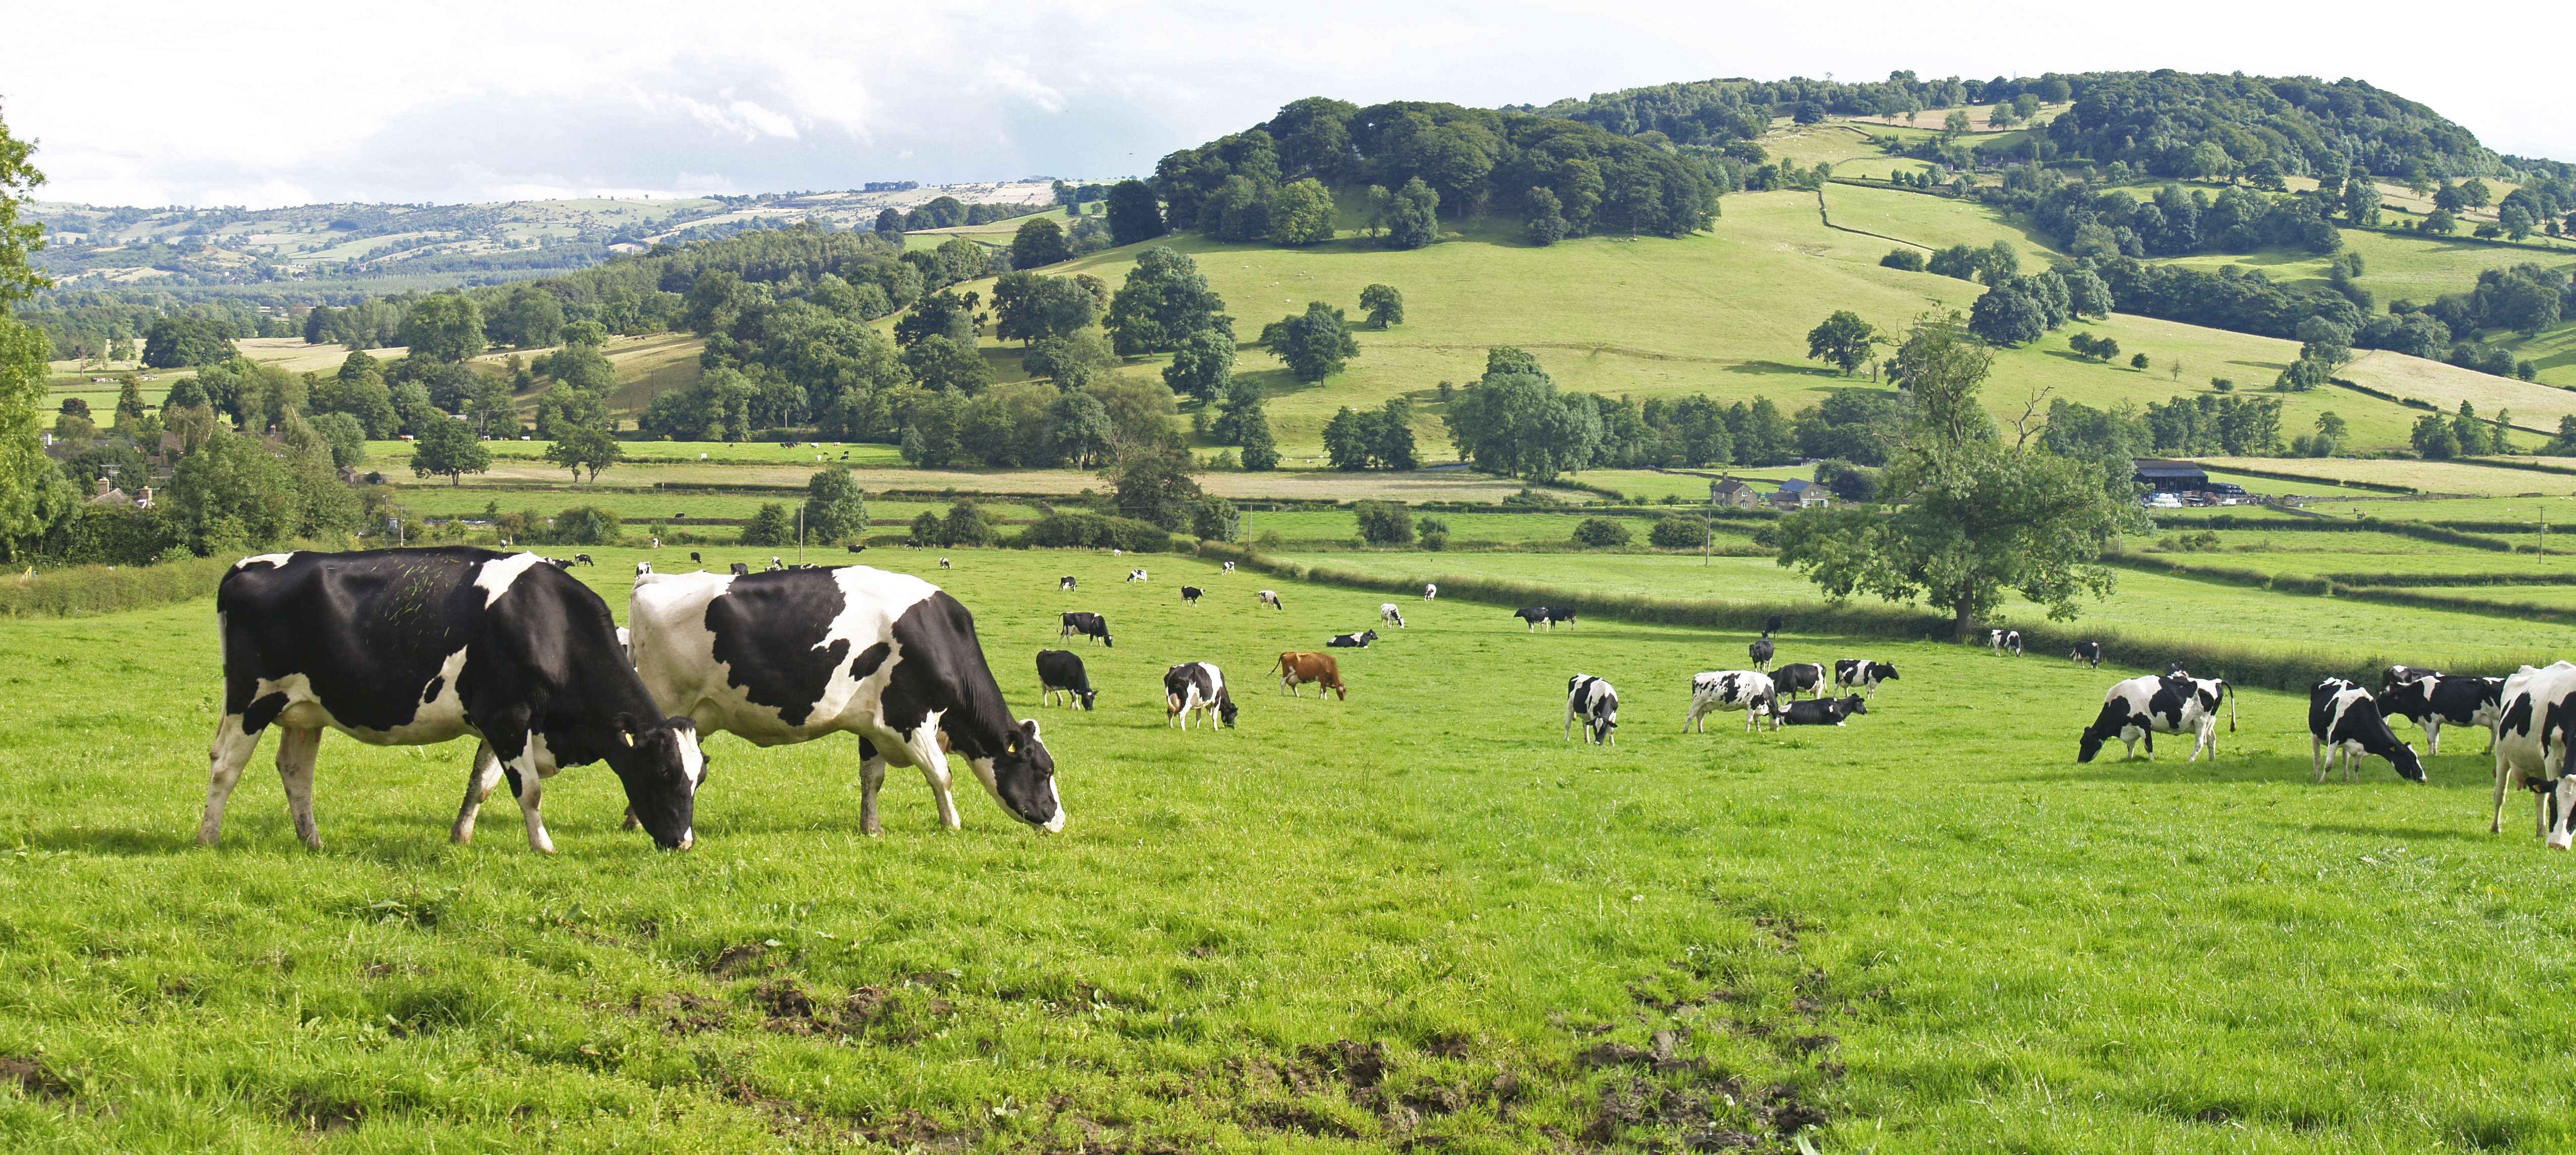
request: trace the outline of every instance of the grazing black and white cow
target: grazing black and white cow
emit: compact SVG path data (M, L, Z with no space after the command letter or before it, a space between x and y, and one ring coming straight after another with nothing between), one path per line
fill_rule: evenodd
M546 563L561 569L568 570L573 567L575 563L569 559L549 558L544 559Z
M1400 629L1405 628L1405 622L1397 606L1393 603L1382 603L1380 607L1381 624L1390 624Z
M1074 592L1077 587L1077 580L1073 575L1060 576L1059 587L1060 592Z
M595 562L591 556L585 553L580 553L575 555L572 565L590 565L595 566Z
M1199 587L1191 586L1183 586L1180 591L1183 602L1189 605L1195 605L1204 594L1204 590Z
M1064 650L1042 650L1037 653L1035 661L1042 688L1042 704L1055 704L1055 696L1061 692L1066 706L1077 705L1087 712L1095 709L1096 692L1088 681L1086 669L1080 655Z
M1239 709L1231 699L1221 671L1212 663L1194 662L1170 667L1164 679L1167 697L1167 728L1176 720L1184 730L1189 729L1194 716L1205 720L1212 732L1220 720L1225 728L1235 728Z
M2388 726L2371 693L2349 680L2329 677L2312 686L2309 725L2312 738L2312 765L2316 784L2326 782L2336 754L2343 757L2346 782L2358 781L2357 762L2363 755L2386 757L2402 778L2416 782L2426 782L2426 773L2411 745L2400 743Z
M640 575L649 574L653 572L652 566L650 562L637 562L635 574Z
M1436 599L1437 591L1436 583L1426 583L1423 600L1428 601Z
M1892 664L1872 660L1840 659L1835 662L1834 685L1838 688L1848 689L1856 686L1862 688L1867 695L1873 697L1875 686L1882 681L1900 680L1898 672Z
M2134 758L2138 742L2143 739L2152 758L2154 733L2192 734L2196 741L2189 761L2195 761L2205 751L2215 759L2217 708L2221 698L2228 700L2230 732L2236 727L2233 690L2221 679L2196 679L2180 674L2160 676L2141 676L2116 683L2106 694L2105 703L2095 722L2079 738L2079 763L2090 763L2106 741L2116 738L2124 742L2129 756Z
M944 556L938 559L938 568L942 570L948 570L953 568L950 558Z
M1816 697L1827 684L1827 671L1821 663L1799 663L1780 666L1770 673L1780 697L1792 698L1801 692Z
M1741 709L1746 710L1746 730L1754 729L1758 721L1769 716L1769 705L1774 692L1772 679L1763 673L1751 671L1712 671L1694 675L1692 686L1692 698L1685 724L1685 732L1704 731L1704 715L1720 710Z
M2494 726L2495 788L2492 833L2499 833L2507 790L2516 777L2543 797L2535 799L2544 833L2556 849L2569 846L2567 820L2576 803L2576 785L2566 776L2569 749L2576 748L2576 665L2563 660L2546 667L2524 666L2506 679L2500 695L2501 708ZM2557 816L2547 814L2552 801L2556 802Z
M854 555L864 553L867 547L863 544L859 544L854 543L846 546L846 553Z
M1327 643L1328 648L1365 648L1379 636L1373 628L1364 632L1332 636Z
M1227 561L1222 563L1221 572L1228 573L1232 573L1236 571L1236 563L1232 561Z
M1772 709L1775 725L1827 725L1842 726L1851 715L1868 713L1865 699L1858 695L1851 695L1838 699L1817 699L1805 701L1775 702Z
M1149 581L1148 570L1139 568L1130 570L1126 580L1130 583L1145 582Z
M2439 735L2444 724L2487 728L2492 746L2494 721L2500 712L2504 679L2428 674L2398 683L2380 694L2376 703L2383 718L2406 717L2425 729L2429 755L2439 755Z
M637 670L656 701L707 731L726 731L765 748L849 732L861 740L861 831L880 834L877 799L889 763L919 768L932 791L942 826L959 829L947 754L961 755L988 792L1012 817L1051 833L1066 821L1055 783L1055 766L1035 720L1016 720L984 658L971 613L950 595L920 578L858 565L735 576L705 574L655 575L639 581L629 604Z
M696 563L703 564L703 560L700 552L696 551L692 551L689 556L691 562Z
M1256 592L1260 604L1284 611L1284 607L1278 595L1273 590L1263 589Z
M2023 640L2019 631L2007 629L1992 629L1990 633L1989 641L1994 653L1999 656L2006 654L2017 657L2023 655Z
M2391 665L2382 671L2382 693L2393 691L2399 684L2431 676L2439 676L2441 672L2428 668L2411 667L2404 665Z
M1114 648L1114 643L1104 618L1099 614L1091 612L1066 612L1061 615L1060 639L1080 635L1096 640L1107 647Z
M1577 607L1547 607L1548 619L1551 630L1554 624L1562 623L1570 625L1575 624L1577 616Z
M1586 674L1578 674L1569 679L1565 732L1564 736L1570 738L1572 728L1579 719L1585 725L1589 745L1614 744L1618 702L1615 690L1608 681Z
M1773 614L1767 618L1761 632L1763 638L1770 638L1779 633L1783 626L1783 615Z
M730 564L730 574L737 577L746 576L751 572L747 563L736 562Z
M1528 626L1528 632L1534 632L1537 627L1542 624L1548 625L1552 632L1553 622L1552 612L1547 606L1523 608L1515 611L1512 616L1525 621Z
M1748 655L1757 671L1767 671L1775 656L1775 645L1768 637L1758 639L1748 646Z
M2074 644L2069 657L2070 662L2085 662L2089 669L2098 669L2102 659L2102 646L2098 641L2082 641Z
M705 767L693 721L660 711L620 649L617 627L599 596L539 556L449 547L354 552L265 554L237 562L220 584L216 606L224 662L224 707L210 751L211 784L198 839L216 842L227 801L263 733L273 724L282 731L277 762L298 836L309 846L320 847L312 795L316 754L324 727L373 745L427 745L469 735L480 739L452 838L469 841L481 803L506 776L520 802L531 847L554 850L541 816L542 782L561 768L605 760L623 783L629 804L659 846L682 849L692 844L693 801Z

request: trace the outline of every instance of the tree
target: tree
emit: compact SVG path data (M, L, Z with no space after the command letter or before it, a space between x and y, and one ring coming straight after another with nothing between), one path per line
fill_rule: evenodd
M1053 219L1039 215L1026 222L1016 231L1010 251L1011 267L1020 270L1030 269L1067 260L1071 255L1063 230Z
M1923 252L1913 248L1900 248L1891 251L1880 259L1881 266L1904 271L1921 272L1926 270L1927 261Z
M1968 331L1991 344L2004 347L2016 347L2038 339L2046 330L2046 318L2037 302L2012 286L2000 285L1990 289L1973 304L1968 323Z
M412 469L416 476L423 478L439 475L450 476L452 486L461 485L461 476L466 473L482 473L488 471L492 458L489 449L480 442L465 422L454 418L441 417L427 423L416 435Z
M512 287L495 308L487 326L489 333L504 344L523 347L547 344L555 340L564 325L564 313L560 299L553 293L532 284L521 283Z
M1965 109L1953 108L1945 116L1942 134L1945 139L1958 137L1972 131L1973 125L1969 114Z
M1362 501L1355 504L1358 531L1364 541L1372 545L1396 545L1409 544L1415 540L1415 527L1413 518L1405 503L1393 501Z
M1152 246L1140 252L1135 265L1113 297L1103 323L1112 334L1116 350L1122 356L1170 350L1190 334L1212 327L1232 335L1231 319L1223 315L1224 303L1191 258L1167 246Z
M45 400L51 343L42 332L13 318L10 307L52 283L31 264L30 255L44 245L41 225L20 221L19 212L29 192L46 178L29 163L33 143L13 138L5 121L0 121L0 556L15 560L22 555L21 543L32 543L57 522L72 515L82 497L42 450L39 410Z
M1168 231L1156 196L1152 189L1140 180L1129 179L1118 182L1110 188L1106 204L1106 218L1114 243L1121 246L1140 242L1164 235Z
M757 509L753 518L743 526L738 543L745 546L777 547L796 545L795 525L785 506L780 503L765 503Z
M1620 521L1605 518L1591 517L1580 521L1573 531L1572 538L1575 542L1590 548L1613 548L1628 545L1631 540L1631 533Z
M970 395L978 393L995 379L995 372L990 364L976 348L953 340L945 335L930 335L919 339L903 355L903 363L925 387L951 389Z
M1965 642L1976 624L2000 607L2005 590L2046 606L2052 620L2072 619L2081 595L2107 596L2114 575L2097 560L2116 532L2144 528L2129 498L2126 461L2067 459L2047 450L2027 418L2010 437L1999 430L1977 400L1993 356L1953 315L1919 322L1900 351L1914 403L1913 419L1903 431L1882 477L1882 503L1809 510L1789 516L1778 529L1779 565L1800 571L1837 603L1863 591L1895 603L1924 599L1950 614L1954 639Z
M1428 246L1438 238L1437 212L1440 202L1440 195L1418 176L1408 180L1386 203L1384 224L1387 245L1394 248L1411 249Z
M880 237L892 239L899 241L903 233L904 217L900 210L890 207L881 210L874 222L874 233Z
M1083 390L1105 377L1118 363L1118 359L1098 332L1080 331L1067 336L1044 337L1032 343L1022 359L1023 369L1033 377L1051 379L1061 390Z
M2418 419L2410 433L2410 443L2423 458L2430 460L2446 460L2459 455L2460 446L2451 422L2436 414L2426 414Z
M1198 468L1194 458L1185 450L1162 446L1134 447L1101 475L1113 486L1113 502L1119 516L1147 522L1169 531L1180 531L1188 524L1192 505L1203 495L1192 475Z
M1569 224L1562 214L1562 201L1555 192L1543 186L1531 188L1525 197L1528 207L1527 223L1532 244L1542 247L1551 246L1564 238L1569 232Z
M147 330L141 363L148 368L179 368L215 364L238 356L231 331L222 323L211 318L170 315L156 318Z
M546 459L572 472L577 482L587 473L587 480L594 483L599 472L623 459L622 443L596 424L577 424L566 430L543 452Z
M1360 415L1348 406L1342 406L1321 432L1328 459L1334 469L1349 471L1366 469L1369 462L1369 445L1361 424Z
M1363 288L1359 297L1360 305L1368 321L1380 330L1405 322L1404 300L1401 292L1394 287L1382 284L1371 284Z
M1231 336L1217 329L1207 329L1191 334L1174 349L1172 362L1163 370L1163 381L1176 393L1211 402L1224 395L1231 381L1238 348Z
M1347 360L1361 352L1345 321L1343 311L1320 302L1309 302L1304 313L1291 315L1264 327L1260 340L1270 353L1285 363L1293 377L1302 382L1318 382L1343 368Z
M1334 234L1334 206L1331 194L1319 180L1308 177L1281 186L1269 197L1267 238L1274 244L1285 246L1303 246L1331 240Z
M1854 312L1836 311L1808 333L1809 357L1833 364L1846 377L1867 360L1877 340L1877 330Z
M2150 356L2142 351L2133 355L2130 360L2130 366L2135 369L2144 371L2151 366Z
M939 523L938 544L945 546L985 546L991 544L993 537L991 524L972 501L961 500L952 504L950 511Z
M1090 328L1099 320L1102 301L1078 280L1015 270L998 277L993 290L994 330L997 337L1027 342L1042 338L1067 336Z
M1707 521L1698 517L1679 515L1669 515L1658 520L1649 533L1649 544L1662 548L1700 548L1708 541L1710 533Z
M804 506L803 521L808 539L818 544L837 544L859 541L867 529L867 513L863 493L846 468L830 468L815 472L809 480L807 501Z
M458 292L432 294L413 303L401 325L401 336L410 356L437 363L460 363L483 352L488 344L481 311L474 301Z

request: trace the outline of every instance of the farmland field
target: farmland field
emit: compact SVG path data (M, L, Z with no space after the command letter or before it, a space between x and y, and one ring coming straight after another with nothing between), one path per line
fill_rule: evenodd
M1821 1150L1938 1151L1984 1135L2024 1150L2555 1149L2576 1139L2554 1030L2574 1010L2557 865L2519 825L2488 837L2486 768L2469 741L2410 787L2373 762L2361 786L2309 786L2300 700L2250 691L2216 762L2071 762L2071 740L2113 675L1951 646L1790 634L1784 661L1868 654L1905 669L1848 728L1744 735L1739 718L1676 734L1688 675L1739 655L1745 637L1597 620L1531 637L1492 605L1406 602L1412 626L1344 659L1349 701L1278 701L1258 672L1269 656L1372 621L1380 595L1289 583L1285 611L1256 611L1249 590L1285 580L1157 557L1153 584L1125 587L1107 555L960 551L943 581L973 609L1013 707L1038 714L1027 654L1053 642L1060 607L1108 613L1121 644L1086 650L1103 709L1043 712L1070 823L1042 839L967 796L962 834L938 834L920 788L890 777L886 836L856 833L854 754L846 741L760 751L720 737L691 852L663 855L616 827L622 799L599 767L569 769L548 792L559 855L540 859L496 809L471 847L443 838L466 752L324 744L318 798L325 851L297 846L275 790L248 778L217 849L192 846L218 667L207 602L84 620L0 623L12 709L0 715L10 849L0 855L0 1051L11 1079L0 1121L18 1149L778 1151L829 1146L1516 1150L1583 1142L1674 1146L1813 1131ZM1181 734L1154 716L1164 664L1218 661L1243 692L1240 730ZM1627 688L1618 746L1587 749L1559 737L1564 677L1584 669ZM626 550L580 573L622 610ZM1172 596L1182 580L1212 588L1197 608ZM1055 594L1056 573L1085 578L1078 599ZM2435 618L2372 606L2392 627Z

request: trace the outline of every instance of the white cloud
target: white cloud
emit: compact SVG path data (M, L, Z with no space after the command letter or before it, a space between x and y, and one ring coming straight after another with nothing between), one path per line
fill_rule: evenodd
M2152 67L2360 77L2443 110L2499 150L2576 159L2576 133L2555 68L2522 45L2564 18L2555 8L2519 1L2480 8L2481 27L2532 31L2519 42L2390 34L2422 19L2411 6L2355 0L2326 20L2303 7L2169 0L2153 11L2010 1L1969 11L1876 0L1833 8L1655 3L1573 9L1526 0L1284 9L1234 0L975 0L937 5L786 0L734 9L666 0L459 0L436 6L381 7L312 0L234 6L118 0L18 0L11 35L29 45L0 76L0 106L15 133L39 137L49 197L112 203L284 203L319 200L490 200L545 190L737 191L850 187L868 179L971 180L1044 173L1090 178L1147 172L1160 154L1243 126L1302 95L1514 104L1708 76L2025 74L2049 70Z

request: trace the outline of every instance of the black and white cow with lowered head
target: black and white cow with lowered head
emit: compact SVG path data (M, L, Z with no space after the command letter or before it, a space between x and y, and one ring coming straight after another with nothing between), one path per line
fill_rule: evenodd
M1074 592L1077 587L1077 580L1073 575L1060 576L1059 583L1059 592Z
M1436 583L1426 583L1423 599L1425 602L1435 600L1437 595L1437 588Z
M620 651L617 627L600 597L539 555L449 547L354 552L265 554L238 562L219 585L216 607L224 658L224 708L211 749L211 785L198 839L216 842L227 801L262 735L272 724L281 730L278 764L297 834L310 847L320 844L312 803L315 759L324 727L374 745L427 745L469 735L480 739L452 838L469 841L481 803L506 776L519 800L532 848L553 851L541 814L542 781L564 767L605 760L623 783L630 806L659 847L684 849L693 842L693 803L705 766L692 720L664 716Z
M1275 609L1284 611L1284 607L1279 597L1274 591L1267 589L1257 590L1257 597L1260 604Z
M1783 664L1770 672L1780 698L1792 698L1801 692L1816 697L1827 684L1827 671L1821 663Z
M1131 583L1144 582L1150 581L1147 569L1131 569L1126 580Z
M2076 643L2071 650L2069 657L2070 662L2085 662L2089 669L2098 669L2102 659L2102 646L2098 641L2084 641Z
M1239 711L1231 699L1221 671L1212 663L1194 662L1170 667L1164 679L1167 695L1167 728L1176 719L1184 730L1189 729L1194 716L1206 721L1212 732L1221 720L1225 728L1235 728Z
M1388 624L1400 629L1405 628L1405 623L1398 607L1393 603L1382 603L1380 607L1381 624Z
M2012 656L2018 657L2023 655L2023 640L2019 631L2007 629L1992 629L1989 638L1990 645L1997 656L2002 656L2008 653Z
M1875 686L1882 681L1900 680L1896 668L1890 663L1858 659L1842 659L1835 661L1834 686L1846 689L1857 687L1864 689L1866 695L1874 697Z
M1586 674L1578 674L1569 679L1566 720L1564 737L1570 738L1572 728L1579 719L1586 727L1588 744L1599 745L1606 743L1614 745L1618 703L1615 689L1605 680Z
M2137 744L2142 737L2152 758L2154 733L2192 734L2196 742L2189 761L2195 761L2205 750L2215 760L2217 709L2221 698L2228 700L2230 732L2236 727L2233 691L2222 679L2196 679L2180 673L2162 676L2142 676L2117 683L2106 693L2105 703L2095 722L2079 738L2079 763L2090 763L2107 740L2122 739L2131 758L2135 756Z
M947 753L961 755L986 789L1009 814L1045 832L1061 831L1065 818L1055 783L1055 764L1034 720L1015 720L984 658L971 614L951 596L920 578L856 565L734 577L708 574L654 575L638 582L629 605L637 671L657 702L706 731L726 731L762 747L804 742L840 732L858 736L861 756L861 829L871 836L881 832L876 799L889 763L919 768L932 790L942 826L959 829Z
M1691 704L1685 722L1685 732L1704 731L1703 716L1721 710L1742 709L1746 711L1746 730L1753 730L1759 721L1770 716L1769 704L1774 692L1772 679L1763 673L1752 671L1712 671L1698 674L1693 677Z
M1185 604L1194 606L1204 594L1204 590L1200 587L1186 585L1180 588L1181 597Z
M1527 632L1534 632L1539 625L1547 624L1552 632L1554 622L1553 611L1547 606L1521 608L1515 611L1512 616L1525 621L1528 627Z
M2346 782L2358 782L2357 762L2364 755L2387 757L2401 777L2418 783L2426 781L2426 772L2410 745L2398 742L2369 691L2344 678L2325 678L2312 687L2309 726L2312 738L2312 766L2316 784L2326 782L2337 754L2343 758Z
M1775 643L1766 637L1757 639L1748 646L1748 655L1756 671L1764 671L1768 670L1775 656Z
M2508 789L2515 778L2544 797L2536 798L2542 832L2556 849L2569 847L2567 824L2571 810L2576 810L2576 783L2567 776L2569 751L2576 748L2576 665L2563 660L2546 667L2525 666L2506 678L2500 694L2501 708L2494 726L2495 788L2492 833L2499 833ZM2553 819L2548 812L2554 800L2557 816Z
M1095 710L1097 692L1088 681L1086 669L1079 655L1066 650L1042 650L1037 653L1035 662L1042 689L1042 704L1053 705L1057 695L1062 693L1065 706L1077 706L1086 711Z
M1079 635L1095 639L1107 647L1114 648L1114 643L1103 616L1093 612L1064 612L1061 617L1060 639Z
M2501 695L2505 679L2437 674L2424 674L2396 684L2378 695L2376 705L2384 718L2404 716L2425 729L2429 755L2439 755L2439 735L2444 724L2487 728L2492 743L2494 722L2501 711Z

